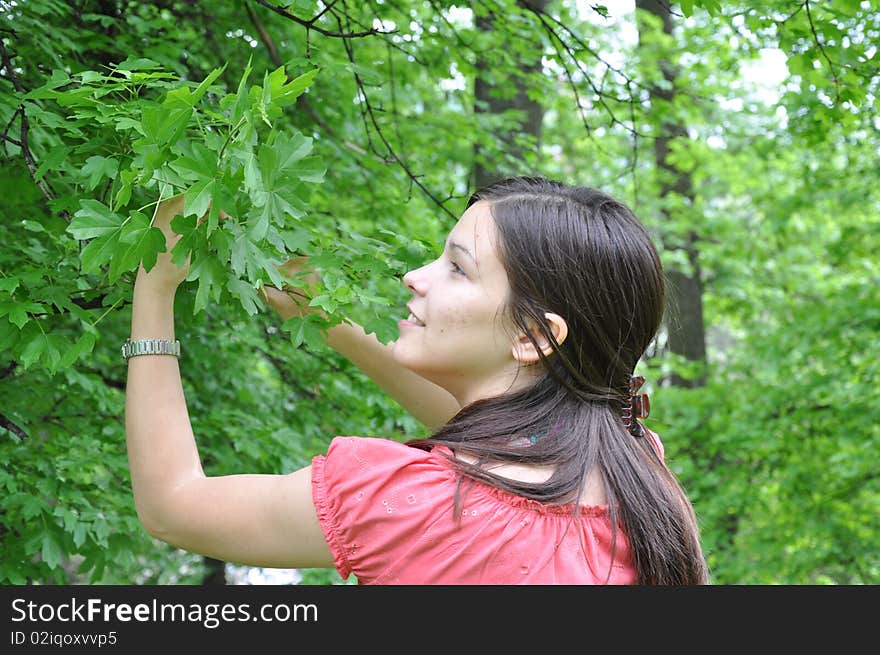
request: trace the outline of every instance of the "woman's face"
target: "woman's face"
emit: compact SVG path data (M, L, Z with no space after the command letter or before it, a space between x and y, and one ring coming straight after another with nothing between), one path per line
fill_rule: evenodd
M487 201L480 201L468 208L450 233L439 258L416 270L408 272L402 279L414 296L407 305L410 315L399 323L399 337L393 346L393 358L400 364L449 391L463 405L480 398L509 391L517 376L518 364L513 355L511 331L506 331L502 308L509 291L507 275L496 251L497 232Z

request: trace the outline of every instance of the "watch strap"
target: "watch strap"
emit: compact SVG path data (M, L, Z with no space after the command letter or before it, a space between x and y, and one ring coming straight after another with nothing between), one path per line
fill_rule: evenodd
M158 339L149 339L133 340L129 339L122 345L121 352L123 359L127 360L131 357L143 355L171 355L176 357L180 357L180 344L179 340Z

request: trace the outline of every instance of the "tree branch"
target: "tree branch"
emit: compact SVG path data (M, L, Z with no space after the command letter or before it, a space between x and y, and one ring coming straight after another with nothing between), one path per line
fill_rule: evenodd
M245 2L245 7L249 17L259 33L260 37L267 49L271 60L276 68L283 66L278 49L254 10L253 9L250 2Z
M810 8L810 0L804 0L803 6L805 10L809 25L815 42L822 56L828 64L829 68L835 88L835 104L840 103L840 82L833 63L827 54L816 30Z
M287 367L287 362L271 353L265 349L257 348L258 352L264 356L273 366L282 382L290 387L301 397L305 397L314 400L318 398L319 394L313 390L304 387L291 373ZM342 415L346 415L346 409L333 402L326 397L322 397L322 402L326 403ZM302 350L310 355L317 356L305 349ZM266 334L267 340L270 335Z
M428 66L428 62L419 57L416 53L418 51L409 51L397 43L386 38L384 40L387 45L401 52L413 61L423 66ZM352 22L361 27L365 27L364 25L347 13L345 15L346 20ZM404 15L408 16L408 12L399 8L390 0L386 0L389 6L392 6ZM391 34L396 34L397 30L390 32L379 33L382 35ZM375 18L381 21L381 19L378 15L374 14ZM335 13L333 15L338 18Z
M612 124L618 124L633 135L638 134L635 125L629 126L623 121L618 119L614 111L608 104L605 98L607 94L595 85L589 72L583 68L578 57L555 29L548 23L547 18L563 27L575 40L577 45L593 56L610 70L621 76L627 84L628 89L633 81L623 73L606 62L596 53L559 21L550 15L537 9L526 3L524 6L536 15L547 33L565 71L570 85L574 91L585 126L589 132L589 127L583 114L583 110L580 106L580 97L569 69L564 60L564 56L557 46L557 42L561 45L577 69L582 75L594 93L598 102L607 113L611 120ZM629 99L612 98L617 102L632 104L635 100L631 93Z
M0 371L0 379L7 377L17 368L19 362L11 361L9 365Z
M306 28L328 37L347 39L365 37L380 34L391 34L396 33L393 31L387 32L375 29L370 29L359 32L333 32L316 26L317 20L336 3L332 3L313 18L309 20L303 19L288 12L285 8L276 6L264 0L255 0L256 2L277 14L286 18Z
M414 184L434 203L455 221L458 217L452 212L419 180L419 176L414 174L406 162L399 156L386 137L379 124L365 87L355 68L353 73L356 85L363 98L363 105L362 114L365 120L368 116L370 122L391 158L399 165ZM356 65L353 47L349 39L343 39L343 44L348 58L352 66ZM370 148L381 158L382 154L378 152L370 141ZM370 140L369 129L367 129L367 136Z
M268 51L271 60L275 67L282 67L283 63L278 49L259 17L253 10L248 1L245 5L250 18ZM336 137L336 132L313 108L306 95L301 95L297 100L297 106L304 111L330 136ZM359 146L350 142L337 139L344 146L362 155L367 154L365 150ZM328 4L323 11L312 20L316 20L332 7L335 1ZM285 70L289 82L293 78Z
M23 441L29 439L29 435L20 427L3 414L0 414L0 428L6 429L8 431L18 437L19 441Z
M24 104L20 104L11 118L3 135L5 141L12 141L19 147L27 167L34 182L48 201L53 202L55 195L49 184L42 179L38 180L36 174L37 166L28 144L29 124ZM0 61L9 75L15 89L20 93L24 93L24 88L19 79L2 39L0 39ZM20 136L18 142L11 140L7 134L15 118L20 115ZM70 222L70 214L64 209L59 215L66 221Z

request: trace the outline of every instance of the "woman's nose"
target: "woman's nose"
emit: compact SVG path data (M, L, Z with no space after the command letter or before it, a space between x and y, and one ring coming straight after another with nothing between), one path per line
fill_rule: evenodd
M413 294L423 295L425 291L425 277L423 273L426 267L425 265L417 269L409 271L403 276L403 283Z

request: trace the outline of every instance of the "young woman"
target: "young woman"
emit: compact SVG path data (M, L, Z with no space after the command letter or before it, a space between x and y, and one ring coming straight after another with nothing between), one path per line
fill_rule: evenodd
M135 502L139 517L150 534L176 546L229 562L283 568L335 567L344 578L353 573L361 584L705 584L708 576L692 505L664 462L662 443L637 420L647 415L647 397L639 393L634 368L657 332L665 306L662 265L647 231L624 205L598 190L536 178L511 178L476 192L449 235L440 258L403 276L411 295L397 341L386 346L354 324L329 329L328 343L358 366L433 432L432 437L403 444L379 437L338 437L305 468L287 475L204 476L189 420L175 355L130 356L126 403L127 442ZM149 273L140 269L134 291L131 340L174 340L173 297L187 270L174 266L166 253ZM264 297L283 319L307 311L288 293L269 287ZM182 210L182 197L161 203L155 221L165 232L169 250L178 237L169 228L171 218ZM165 352L148 344L127 346L128 352Z

